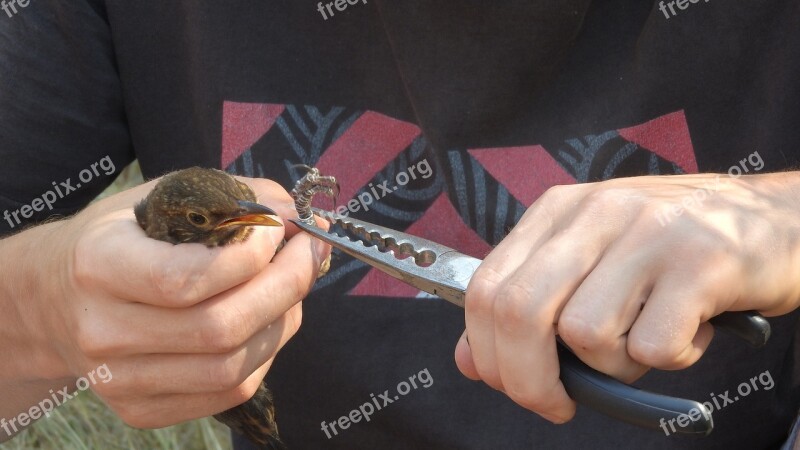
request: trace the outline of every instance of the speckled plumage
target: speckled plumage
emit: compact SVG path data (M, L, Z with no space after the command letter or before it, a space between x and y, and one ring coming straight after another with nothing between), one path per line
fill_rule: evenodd
M240 201L256 202L256 197L251 188L228 174L219 170L194 167L167 174L155 187L134 209L135 215L139 224L150 237L175 244L196 242L203 243L210 247L245 241L252 231L252 226L226 227L219 226L226 221L237 217L243 213ZM203 224L192 223L187 215L192 213L199 214L208 220ZM262 225L280 225L276 222Z

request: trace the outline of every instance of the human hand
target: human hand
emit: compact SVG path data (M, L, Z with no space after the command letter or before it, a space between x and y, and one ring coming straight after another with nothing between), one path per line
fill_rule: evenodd
M27 321L41 324L33 341L52 343L45 353L53 354L58 362L49 366L60 377L79 377L104 364L113 375L111 382L92 385L96 393L128 424L140 428L160 427L218 413L248 400L257 389L277 353L301 325L301 302L311 287L330 247L300 232L287 221L285 227L256 227L247 242L209 249L201 244L174 245L148 238L134 220L133 208L154 186L154 181L95 203L71 219L51 225L50 256L46 266L51 279L43 294L27 301ZM290 195L278 185L268 180L240 178L254 189L260 202L275 209L283 218L296 216ZM276 249L284 237L288 242L276 256Z
M796 172L742 177L738 179L708 175L626 178L599 183L554 187L533 204L508 236L488 255L473 277L466 294L466 332L455 349L457 367L470 379L481 380L504 393L517 403L558 424L573 417L576 408L560 383L555 333L588 365L628 383L636 380L650 368L682 369L699 360L714 335L708 320L724 311L757 310L766 315L781 315L798 307L798 239L800 235L796 187L800 179Z

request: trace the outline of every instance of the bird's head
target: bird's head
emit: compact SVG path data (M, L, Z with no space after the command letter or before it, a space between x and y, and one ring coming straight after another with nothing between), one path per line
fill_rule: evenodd
M257 203L255 195L251 189L228 174L219 170L194 167L165 175L150 193L134 209L137 221L149 237L176 244L181 243L202 243L210 247L245 241L252 231L252 226L281 226L280 222L273 217L277 215L273 210Z

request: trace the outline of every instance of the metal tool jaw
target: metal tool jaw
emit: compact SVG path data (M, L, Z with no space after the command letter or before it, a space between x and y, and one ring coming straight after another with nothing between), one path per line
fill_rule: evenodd
M440 297L463 308L466 289L473 274L482 261L435 242L405 233L319 209L313 207L313 212L330 223L332 228L330 232L294 219L289 220L306 232L334 246L344 252L396 278L421 290Z

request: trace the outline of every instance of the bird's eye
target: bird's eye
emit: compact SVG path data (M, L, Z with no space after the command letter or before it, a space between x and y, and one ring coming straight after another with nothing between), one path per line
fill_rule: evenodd
M204 225L208 223L208 219L204 216L200 214L193 212L189 212L187 216L190 222L191 222L196 225Z

